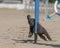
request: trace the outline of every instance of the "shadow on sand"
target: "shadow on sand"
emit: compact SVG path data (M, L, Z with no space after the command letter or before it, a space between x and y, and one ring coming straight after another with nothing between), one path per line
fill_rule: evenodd
M33 40L21 40L11 39L17 43L29 43L27 42L33 43L35 41Z
M60 44L54 44L42 43L36 43L36 45L42 45L49 46L57 48L60 48ZM21 40L11 39L17 43L29 43L27 42L34 44L34 40Z
M42 45L49 46L57 48L60 48L60 44L53 44L41 43L35 43L38 45Z

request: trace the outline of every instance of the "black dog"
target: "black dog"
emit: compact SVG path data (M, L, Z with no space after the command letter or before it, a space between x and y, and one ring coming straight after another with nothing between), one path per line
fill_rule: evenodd
M45 28L40 24L38 22L37 33L39 36L40 37L44 40L46 41L47 40L46 37L49 38L47 39L51 41L52 40ZM30 15L27 15L27 19L30 27L29 30L30 28L29 35L28 37L32 37L32 36L34 32L35 20L33 17L32 19Z

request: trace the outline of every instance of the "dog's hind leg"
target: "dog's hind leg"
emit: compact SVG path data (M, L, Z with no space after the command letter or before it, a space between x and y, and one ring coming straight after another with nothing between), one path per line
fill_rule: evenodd
M43 40L47 41L47 40L44 35L43 37L43 34L38 34L40 38L41 37Z
M49 40L51 41L52 40L50 36L46 31L44 34L48 39Z

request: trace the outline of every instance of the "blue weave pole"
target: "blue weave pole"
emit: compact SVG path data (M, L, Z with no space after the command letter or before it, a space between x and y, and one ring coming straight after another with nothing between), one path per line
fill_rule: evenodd
M35 0L35 35L34 40L35 38L35 43L37 43L37 25L39 22L39 6L40 0Z

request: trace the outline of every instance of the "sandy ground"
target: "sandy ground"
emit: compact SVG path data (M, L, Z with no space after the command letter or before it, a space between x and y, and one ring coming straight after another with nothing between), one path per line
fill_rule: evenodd
M60 48L60 21L52 21L51 19L51 21L43 19L45 18L43 13L39 14L41 15L40 18L40 22L47 30L53 40L54 41L45 41L38 37L38 43L37 44L33 44L34 40L33 42L33 36L32 38L28 38L29 26L26 18L26 14L27 16L26 12L18 10L8 9L0 9L0 48ZM60 18L60 17L56 15L56 16L53 17L56 18L58 18L56 19ZM35 17L33 15L33 12L29 13L33 16L31 17ZM26 40L31 40L27 42L23 42Z

